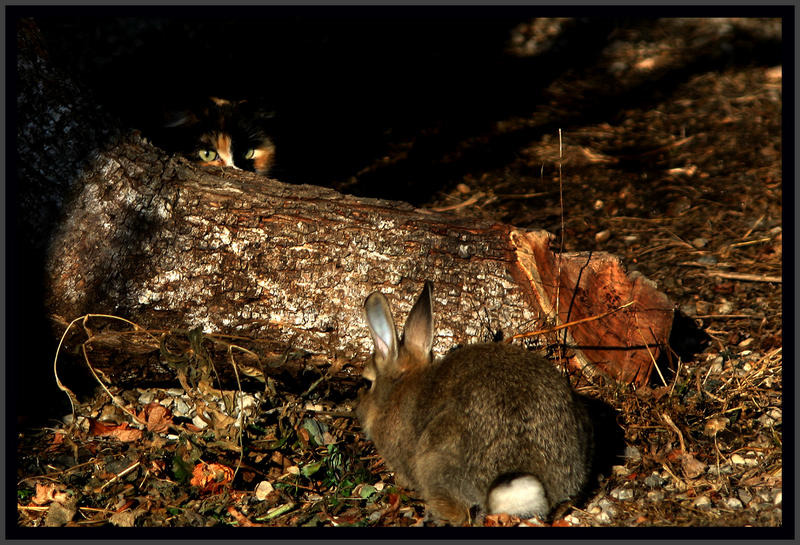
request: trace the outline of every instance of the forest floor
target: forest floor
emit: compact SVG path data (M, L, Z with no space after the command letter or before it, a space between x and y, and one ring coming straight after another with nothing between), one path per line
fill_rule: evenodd
M780 62L761 62L759 42L780 39L779 20L672 20L619 28L590 64L565 70L544 89L534 112L496 119L483 130L443 147L436 127L391 141L392 150L333 187L355 193L367 183L419 167L417 156L447 181L417 206L557 233L566 251L608 251L653 281L676 303L683 325L674 329L672 366L654 371L651 387L575 382L577 390L612 407L626 447L584 498L546 522L493 515L480 522L487 526L782 526L783 387L782 182L782 68ZM103 390L81 404L70 435L65 424L22 431L18 443L17 525L38 526L426 526L425 505L412 491L398 488L352 416L357 383L337 384L324 377L300 389L271 379L256 393L221 392L202 379L194 389L184 383L115 393L123 401L114 404ZM573 22L567 20L541 19L516 27L510 43L515 55L535 55ZM172 350L200 357L202 340L175 334ZM209 416L204 423L190 412L200 403ZM613 104L613 115L603 115L603 105ZM225 350L214 363L224 366Z

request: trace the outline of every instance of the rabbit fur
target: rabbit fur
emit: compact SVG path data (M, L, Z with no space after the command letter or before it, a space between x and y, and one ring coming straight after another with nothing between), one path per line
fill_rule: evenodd
M418 491L436 517L458 525L468 521L471 507L478 506L480 513L506 513L527 518L533 516L546 517L553 507L581 492L588 479L593 448L592 424L583 405L573 392L566 378L542 355L505 343L470 344L438 360L433 359L432 284L428 281L405 322L403 339L399 342L387 299L378 291L366 298L363 308L376 351L365 366L364 377L372 384L360 392L357 413L362 427L396 477L397 485Z

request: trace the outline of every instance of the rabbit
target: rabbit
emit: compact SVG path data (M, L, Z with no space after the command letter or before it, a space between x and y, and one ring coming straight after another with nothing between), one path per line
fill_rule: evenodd
M398 486L418 491L435 517L458 526L470 522L470 510L477 505L479 513L505 513L525 518L546 518L553 507L583 492L589 476L593 449L593 428L587 412L565 378L543 355L506 343L470 344L434 361L432 350L433 338L432 283L426 282L405 323L403 337L399 342L387 299L381 292L374 292L364 301L364 313L375 348L372 358L366 363L362 376L371 384L360 391L356 412L363 430L395 475Z

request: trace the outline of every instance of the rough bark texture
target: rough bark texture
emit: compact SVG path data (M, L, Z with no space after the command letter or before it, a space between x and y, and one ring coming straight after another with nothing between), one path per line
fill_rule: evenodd
M624 381L645 380L650 370L650 355L640 346L652 343L654 356L668 337L672 311L668 299L643 280L627 278L616 259L607 255L564 254L559 258L550 250L548 233L515 231L514 227L420 210L403 203L357 198L314 186L292 186L246 173L202 170L179 160L168 158L144 142L128 141L98 155L80 184L82 189L52 244L48 269L50 284L48 307L64 323L84 313L114 313L151 328L202 327L204 331L278 340L297 347L343 359L363 358L371 349L360 310L363 299L376 288L388 293L400 322L426 278L434 281L438 337L434 348L441 353L456 344L505 337L557 323L598 315L636 299L634 307L569 329L568 344L587 348L576 353L578 362L598 365ZM556 292L558 296L558 321L554 321Z
M673 304L643 278L627 278L617 259L607 255L553 254L545 232L520 232L510 226L419 210L403 203L347 196L322 187L289 185L240 171L204 170L164 154L133 134L93 150L88 164L69 183L71 198L60 205L64 218L48 241L46 309L62 325L85 313L112 313L153 329L202 327L204 331L277 341L336 359L359 361L371 350L361 312L361 303L373 289L387 292L398 321L403 319L425 279L433 280L437 335L434 349L440 354L457 344L500 338L606 312L635 299L635 304L614 314L570 328L565 340L575 346L573 362L593 373L599 368L626 382L644 383L669 335ZM51 153L72 154L73 141L98 133L64 93L35 93L35 84L44 71L45 62L19 64L23 91L54 103L45 105L49 112L58 109L72 130L51 143ZM18 149L22 166L32 161L34 131L20 131ZM29 191L21 213L35 206L36 192ZM20 168L21 184L27 184L28 171ZM116 372L93 362L110 376ZM551 335L550 342L564 339Z

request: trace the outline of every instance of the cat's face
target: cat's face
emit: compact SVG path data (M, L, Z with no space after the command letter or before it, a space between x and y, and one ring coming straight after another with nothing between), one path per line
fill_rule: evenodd
M212 97L206 105L192 112L182 112L166 125L172 132L170 139L175 149L191 160L207 166L226 166L268 174L274 159L275 147L264 127L266 120L265 115L250 108L244 101L234 102Z

